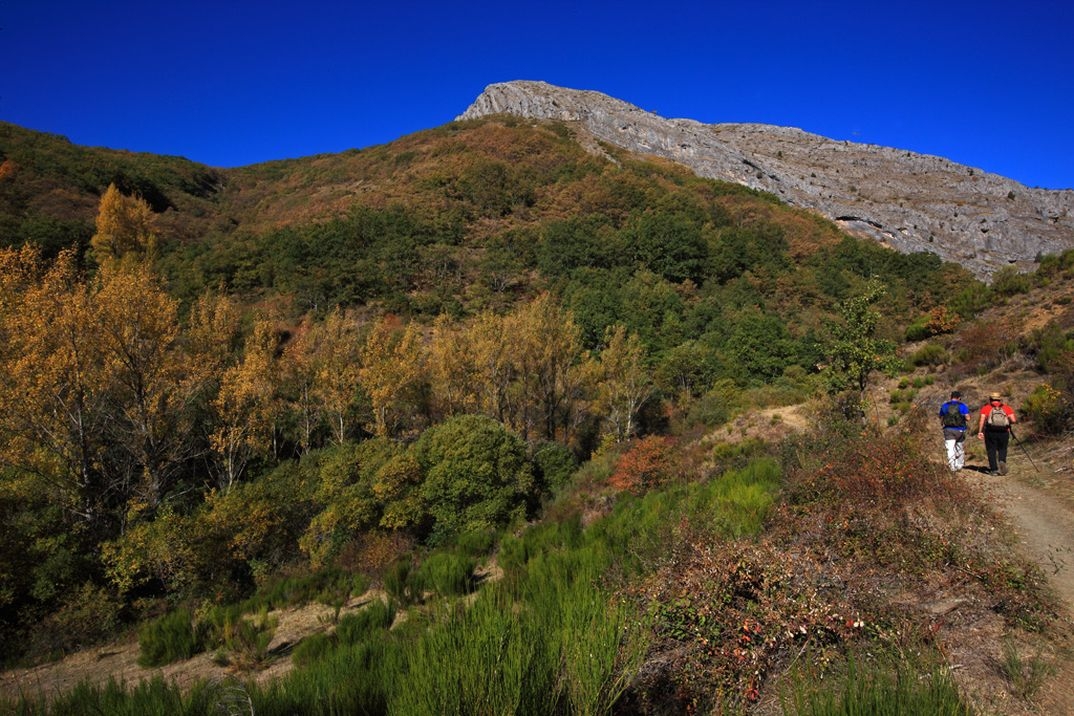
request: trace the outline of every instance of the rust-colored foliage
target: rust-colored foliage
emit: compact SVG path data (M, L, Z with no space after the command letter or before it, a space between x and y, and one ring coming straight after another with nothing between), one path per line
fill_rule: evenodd
M621 455L612 474L608 479L608 484L615 489L640 494L667 481L671 474L672 453L676 442L668 436L651 435L638 440L625 452Z
M832 438L830 443L816 445L811 457L824 461L817 467L811 465L793 473L791 490L835 500L847 510L870 509L883 509L887 506L904 504L908 501L934 496L951 487L939 462L929 459L930 447L925 444L926 436L908 432L887 432L877 434Z
M362 534L344 546L337 558L337 563L344 569L378 577L391 565L414 548L413 538L399 532L384 533L384 532L371 531Z
M650 712L725 713L760 700L770 673L779 669L787 655L807 653L818 659L874 629L872 618L846 601L844 593L819 591L811 586L824 581L820 565L803 561L773 545L736 542L699 543L684 533L664 569L648 578L636 591L655 614L653 651L662 655L650 663L657 665L642 676L638 699L652 700L658 694L663 702L638 704L638 711Z
M1021 333L1021 325L1012 320L994 321L980 320L960 330L956 344L956 353L961 363L960 368L965 373L978 373L998 366L1017 352L1018 337Z
M961 322L961 316L946 307L942 305L932 308L929 312L926 324L926 330L929 335L936 335L953 332Z

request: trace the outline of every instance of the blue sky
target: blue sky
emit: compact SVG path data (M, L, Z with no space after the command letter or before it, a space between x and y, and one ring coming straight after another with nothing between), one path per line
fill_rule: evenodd
M1044 188L1074 188L1074 4L1066 0L952 2L911 0L899 3L724 0L669 2L433 2L225 0L182 2L7 0L0 7L0 120L66 136L78 144L182 156L220 168L370 146L451 121L490 83L515 79L541 80L571 88L597 90L667 117L685 117L705 122L758 122L799 128L822 135L932 154Z

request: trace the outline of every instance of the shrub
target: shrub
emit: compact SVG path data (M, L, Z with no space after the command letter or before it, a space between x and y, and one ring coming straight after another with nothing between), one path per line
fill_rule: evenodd
M731 380L721 380L697 400L691 404L687 418L688 424L710 427L717 427L730 421L741 409L741 401L742 392Z
M385 572L383 579L383 585L390 598L400 605L408 605L421 601L421 590L411 576L413 569L411 557L404 557L395 561Z
M292 654L292 661L297 667L307 666L322 659L331 652L335 645L332 637L322 632L318 632L305 637L296 645Z
M943 365L949 362L951 357L949 351L941 345L934 343L929 343L916 350L910 357L910 363L915 366L936 366Z
M1012 266L1005 266L996 272L992 278L992 289L996 294L1007 297L1027 293L1032 287L1032 277L1028 274L1022 273Z
M483 416L466 415L450 419L425 431L413 447L425 477L420 490L425 502L436 523L430 538L431 543L443 542L462 531L502 526L515 517L524 515L527 502L536 486L524 442L498 422Z
M1056 671L1056 667L1043 659L1040 650L1033 656L1026 658L1020 654L1016 645L1008 638L1002 645L1003 657L999 663L1000 671L1010 683L1015 693L1020 697L1027 700L1033 700L1047 681Z
M963 318L957 313L945 306L936 306L927 313L917 318L906 328L905 337L906 341L918 341L936 335L953 332Z
M253 620L242 617L225 622L223 633L224 646L227 651L226 660L228 664L239 669L247 669L259 666L267 659L269 646L274 635L278 620L268 616L267 608L263 608Z
M839 684L829 684L830 678L823 681L803 672L796 673L791 698L784 697L784 711L805 716L834 716L844 714L931 714L937 716L969 716L974 711L962 703L958 688L947 672L935 667L918 669L902 664L892 664L888 662L869 664L863 668L852 662Z
M608 480L608 484L618 490L627 491L637 494L644 492L667 481L670 476L670 461L674 442L671 438L663 436L648 436L633 443L629 449L620 456L613 473Z
M361 643L373 635L385 631L391 627L395 617L395 610L392 605L384 601L376 599L359 611L345 616L340 620L335 632L336 638L341 645L351 645Z
M978 321L960 331L956 340L958 358L965 363L965 368L970 371L983 372L997 367L1017 353L1018 345L1018 327L1008 322L990 322Z
M454 596L467 594L473 591L474 586L473 573L477 563L471 558L449 552L437 552L426 558L419 566L416 574L418 582L441 596Z
M547 442L540 445L534 452L533 460L539 480L544 490L554 492L568 483L577 466L574 458L569 449L559 443L553 442Z
M1023 418L1033 421L1035 427L1038 432L1047 435L1059 435L1066 431L1072 420L1074 410L1062 392L1047 384L1042 384L1037 386L1026 399L1022 409Z
M193 616L188 609L178 609L144 625L139 631L139 652L138 662L142 667L158 666L190 658L204 649L203 639L196 629Z
M758 438L749 438L741 441L729 443L717 443L711 450L708 463L712 466L710 472L718 473L745 468L751 460L763 454L767 448L766 444Z
M34 627L31 638L34 642L29 651L43 651L66 650L87 645L113 636L120 623L120 614L122 606L117 598L106 589L87 582L79 587L73 588L64 597L58 608Z
M455 542L455 546L459 553L467 557L478 558L490 554L496 542L496 532L492 530L470 530L459 535Z

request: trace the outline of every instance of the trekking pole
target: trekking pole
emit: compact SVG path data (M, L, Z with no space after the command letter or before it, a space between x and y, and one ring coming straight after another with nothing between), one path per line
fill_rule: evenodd
M1020 440L1016 436L1013 430L1013 427L1008 427L1011 436L1019 447L1020 447L1025 455L1033 466L1037 473L1040 473L1040 469L1033 460L1028 451Z

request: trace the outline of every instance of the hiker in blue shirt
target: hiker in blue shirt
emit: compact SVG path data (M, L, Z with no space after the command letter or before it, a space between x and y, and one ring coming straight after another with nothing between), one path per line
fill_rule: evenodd
M961 400L961 392L956 390L951 392L949 400L942 404L939 410L939 417L943 431L948 467L953 473L963 469L965 462L965 442L967 421L970 410Z

